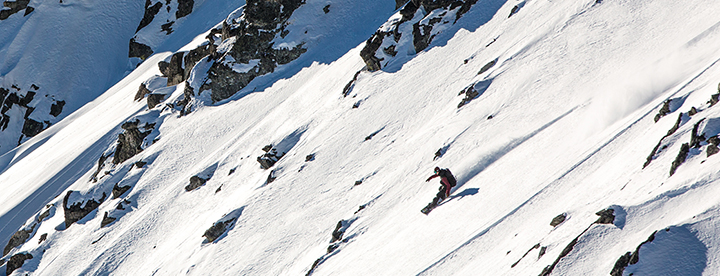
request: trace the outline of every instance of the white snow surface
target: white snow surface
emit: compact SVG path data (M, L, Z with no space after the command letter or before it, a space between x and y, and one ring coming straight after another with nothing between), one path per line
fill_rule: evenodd
M176 111L132 101L140 83L161 84L157 63L173 53L158 52L103 93L67 117L0 158L0 247L4 247L17 230L33 228L30 238L2 259L22 252L34 255L11 275L305 275L423 275L540 275L576 237L573 249L557 261L550 275L609 275L620 257L639 248L639 262L626 267L623 275L718 275L720 264L720 155L707 156L708 141L690 149L686 160L671 177L670 168L683 143L690 143L694 125L707 138L720 134L720 107L708 104L720 81L720 2L704 0L505 1L481 0L455 24L445 27L424 51L399 55L384 71L361 72L347 98L341 91L365 65L359 55L366 39L395 14L393 1L308 0L290 17L289 35L277 43L304 44L309 50L296 60L254 80L234 97L215 104L200 105L185 117ZM111 168L102 168L98 182L91 181L101 155L113 149L122 123L138 118L158 121L154 139L141 153ZM97 78L69 80L67 84L99 88L127 69L120 57L93 67L49 58L47 66L62 66L72 71L108 72ZM71 190L70 202L98 199L115 184L132 187L119 198L104 200L99 208L67 228L64 223L63 198ZM425 182L435 166L450 169L459 181L450 197L427 216L419 212L437 193L437 181ZM1 49L3 83L16 74L36 72L8 63L36 57L18 46L55 48L27 42ZM142 16L140 2L125 3L113 18L126 23L115 47L124 48ZM268 143L287 153L271 168L263 171L256 159ZM43 15L38 8L29 20L65 15L82 21L84 9L71 10L64 6ZM202 235L217 222L227 222L228 231L210 243ZM461 91L472 85L480 92L477 98L460 108ZM196 35L182 35L178 27L177 38L162 45L197 44ZM613 224L595 224L598 210L614 209ZM184 189L193 175L210 178L203 186L189 192ZM671 113L655 122L654 118L666 100L672 100ZM87 59L108 58L105 51L93 45ZM340 242L329 242L339 221L344 233ZM163 92L180 98L184 83ZM124 1L65 1L69 4L120 3ZM568 218L556 227L549 226L552 219L563 213ZM660 140L660 146L647 168L642 165ZM100 228L105 212L118 220ZM481 75L477 71L493 59L497 63ZM238 7L230 4L216 24ZM667 135L682 112L679 129ZM217 16L218 10L207 8L207 16ZM25 36L47 43L44 36ZM445 154L432 160L439 148ZM639 246L654 233L654 240ZM686 115L693 106L699 113ZM521 8L508 18L515 5ZM277 179L267 184L269 174Z

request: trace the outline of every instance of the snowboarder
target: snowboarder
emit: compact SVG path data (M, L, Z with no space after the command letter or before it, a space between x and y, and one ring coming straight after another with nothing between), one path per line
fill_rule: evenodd
M434 178L441 177L440 182L442 185L439 189L439 191L433 201L426 206L421 212L427 214L433 209L441 202L449 196L452 188L456 185L456 179L452 174L449 169L440 169L439 167L435 167L434 174L425 181L428 182Z

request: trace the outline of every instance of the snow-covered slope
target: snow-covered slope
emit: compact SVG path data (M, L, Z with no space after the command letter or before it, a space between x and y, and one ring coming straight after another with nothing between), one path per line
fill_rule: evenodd
M168 37L147 36L161 21L138 28L143 7L117 9L134 13L122 18L123 46L133 37L154 51L121 81L98 81L98 87L114 83L107 91L85 105L0 158L0 243L4 249L1 265L13 275L637 275L715 275L719 269L719 167L720 96L720 22L713 13L720 5L712 1L514 1L493 0L392 2L391 1L253 1L206 6L196 1L192 15L178 17L180 2L156 13L156 19L180 23ZM427 216L419 212L434 196L439 184L425 181L435 166L450 169L459 181L451 196ZM28 16L41 18L38 5ZM139 60L124 58L131 66ZM146 10L157 4L147 0ZM33 57L17 53L19 59Z

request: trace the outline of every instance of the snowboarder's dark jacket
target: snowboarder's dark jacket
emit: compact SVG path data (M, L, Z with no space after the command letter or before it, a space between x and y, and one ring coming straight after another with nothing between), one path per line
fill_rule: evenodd
M435 169L435 174L429 177L426 181L426 182L436 177L441 177L441 181L440 179L441 184L445 187L445 197L449 196L452 186L453 188L456 184L456 180L455 178L449 170L450 169L441 169L437 166Z

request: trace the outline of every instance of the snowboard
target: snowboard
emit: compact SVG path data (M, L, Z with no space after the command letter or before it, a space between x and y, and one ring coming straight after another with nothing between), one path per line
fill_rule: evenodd
M421 210L421 214L422 213L426 215L427 215L441 203L443 201L441 201L436 204L430 203L425 207Z

